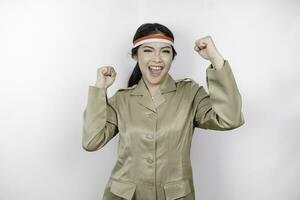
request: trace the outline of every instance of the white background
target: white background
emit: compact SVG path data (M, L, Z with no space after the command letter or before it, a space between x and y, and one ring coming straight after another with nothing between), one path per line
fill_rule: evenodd
M240 128L227 132L221 132L197 129L194 134L192 146L192 158L196 198L203 200L300 200L300 164L299 126L300 114L299 69L300 1L234 1L196 0L192 1L156 0L147 1L143 0L127 1L106 0L98 1L87 0L9 1L0 0L0 120L1 125L0 152L0 200L23 200L82 199L97 200L101 198L112 168L116 161L118 136L113 139L101 150L94 152L87 152L81 147L82 125L82 114L87 102L88 86L95 84L97 68L104 65L113 65L118 73L116 81L109 89L109 97L119 88L125 87L135 64L129 55L135 30L143 23L161 23L170 28L175 37L175 47L178 53L172 65L170 73L174 79L189 77L207 88L205 80L205 70L210 63L193 50L195 40L208 35L212 37L219 51L230 63L242 96L245 124Z

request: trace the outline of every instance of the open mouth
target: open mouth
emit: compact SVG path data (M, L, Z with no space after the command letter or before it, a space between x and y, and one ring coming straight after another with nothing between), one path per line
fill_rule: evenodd
M159 76L160 75L162 70L163 70L163 67L162 66L158 66L152 65L148 67L149 70L152 76Z

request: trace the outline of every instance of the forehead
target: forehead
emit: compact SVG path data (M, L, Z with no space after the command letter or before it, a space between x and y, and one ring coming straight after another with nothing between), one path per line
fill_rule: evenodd
M165 47L171 47L171 44L170 44L163 42L147 42L143 44L142 43L141 48L146 47L160 48Z

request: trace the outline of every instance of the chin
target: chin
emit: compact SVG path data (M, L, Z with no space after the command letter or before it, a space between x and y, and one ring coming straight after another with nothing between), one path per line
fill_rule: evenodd
M148 79L150 83L156 85L157 84L161 84L162 83L164 78L165 78L165 75L162 75L158 77L151 77L151 75L149 79Z

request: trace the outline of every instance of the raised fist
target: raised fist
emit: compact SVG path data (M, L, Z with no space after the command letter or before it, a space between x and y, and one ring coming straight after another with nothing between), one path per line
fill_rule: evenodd
M101 88L105 88L105 89L111 86L115 80L117 74L113 67L111 66L104 66L97 69L97 78L95 86Z
M207 36L200 38L195 41L195 45L194 50L199 53L199 55L203 58L211 61L217 57L221 57L221 56L216 47L211 37L212 36Z

